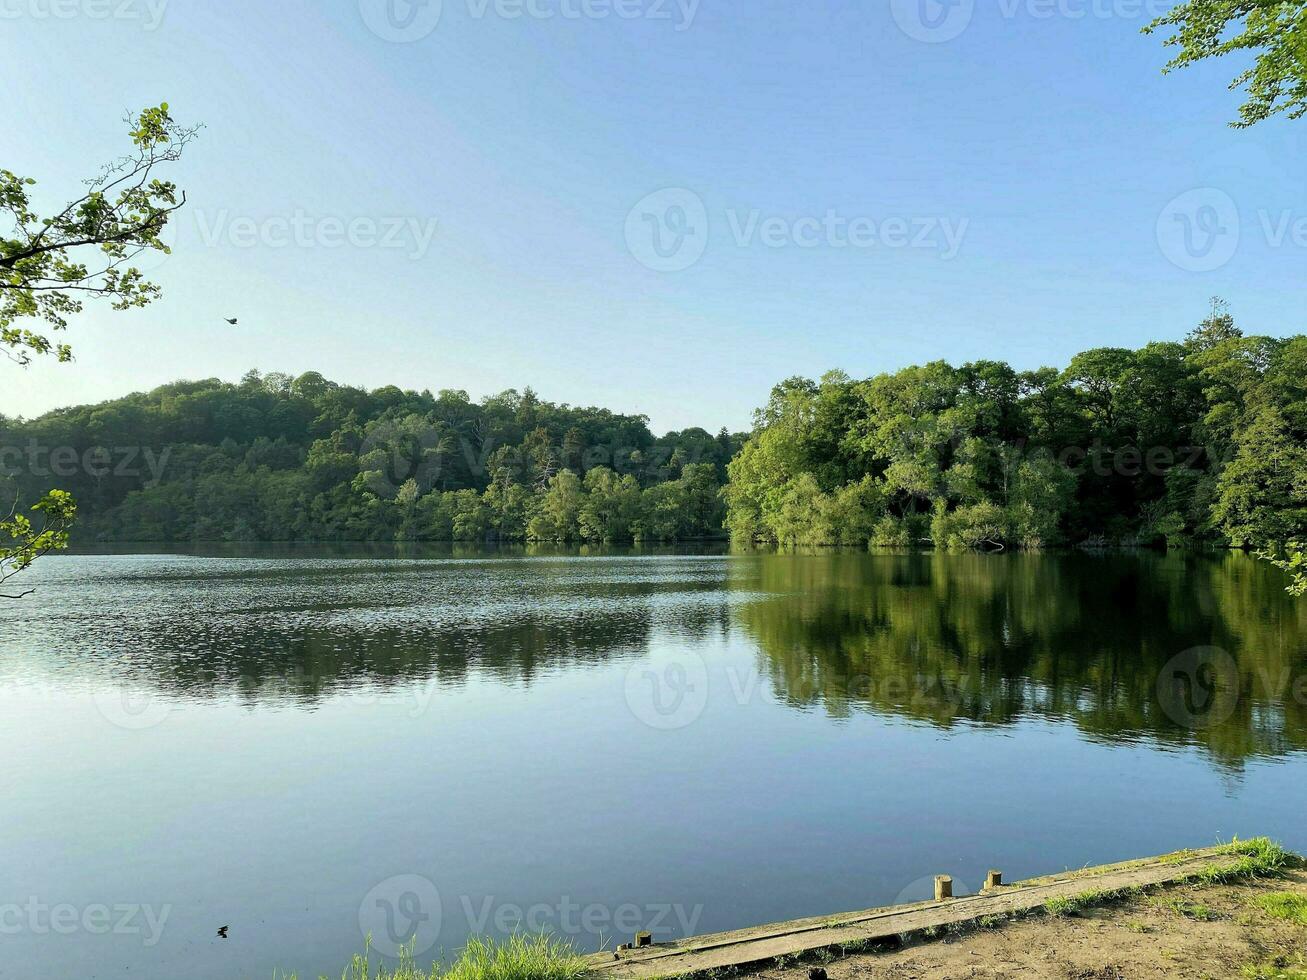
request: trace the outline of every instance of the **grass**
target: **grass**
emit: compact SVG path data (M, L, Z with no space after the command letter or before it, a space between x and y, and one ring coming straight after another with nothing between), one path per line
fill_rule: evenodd
M458 958L443 971L437 963L426 971L417 965L409 949L401 948L398 964L393 967L372 963L370 943L362 954L356 954L342 974L342 980L580 980L587 972L586 960L568 943L543 935L515 935L502 942L476 937L470 939ZM277 975L283 980L296 980L296 975Z
M1224 866L1210 866L1193 875L1193 880L1202 884L1219 884L1238 879L1272 876L1295 864L1295 856L1268 838L1262 837L1243 841L1236 840L1219 848L1217 853L1223 855L1240 855L1240 860Z
M1186 918L1197 921L1210 921L1218 917L1210 907L1199 903L1177 899L1173 899L1162 904L1164 907Z
M1143 892L1139 886L1133 885L1117 889L1087 890L1072 896L1060 896L1050 899L1044 903L1044 910L1049 914L1057 916L1069 916L1078 914L1090 908L1121 899L1136 896Z
M1293 965L1288 962L1287 957L1280 957L1262 964L1244 966L1242 974L1249 980L1307 980L1307 962L1299 956L1297 965Z
M1238 880L1271 876L1294 864L1295 857L1267 837L1243 841L1235 840L1216 849L1218 856L1237 856L1238 860L1221 865L1210 865L1187 877L1187 881L1200 885L1213 885ZM1141 888L1133 886L1123 889L1087 890L1072 896L1058 896L1045 903L1044 910L1049 914L1059 916L1076 915L1090 908L1123 898L1141 894ZM1195 920L1212 918L1211 910L1202 905L1177 901L1168 904L1177 912Z
M1256 905L1273 917L1287 920L1302 925L1307 925L1307 895L1288 892L1280 892L1258 897L1255 901Z

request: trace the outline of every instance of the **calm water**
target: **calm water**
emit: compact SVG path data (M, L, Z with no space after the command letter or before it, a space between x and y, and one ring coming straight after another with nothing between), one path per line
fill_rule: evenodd
M661 938L925 897L937 872L974 889L990 866L1015 877L1265 832L1307 849L1307 602L1288 599L1278 573L1242 556L623 555L569 556L250 552L224 555L96 555L48 557L29 573L37 594L0 608L0 730L6 763L0 817L0 975L265 978L277 967L336 976L367 930L381 951L412 935L428 960L475 932L546 927L592 949L648 926Z

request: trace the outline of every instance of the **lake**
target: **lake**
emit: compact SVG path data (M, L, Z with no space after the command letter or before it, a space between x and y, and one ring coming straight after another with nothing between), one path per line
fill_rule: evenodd
M960 892L976 890L991 866L1009 879L1265 833L1307 850L1307 601L1288 598L1281 573L1243 555L1019 555L499 552L242 549L176 554L93 554L49 556L23 576L36 593L0 608L0 732L6 752L0 860L0 976L269 978L275 968L336 976L368 932L379 955L413 940L423 961L457 950L469 933L543 927L593 950L648 927L658 939L928 897L934 873L952 873Z

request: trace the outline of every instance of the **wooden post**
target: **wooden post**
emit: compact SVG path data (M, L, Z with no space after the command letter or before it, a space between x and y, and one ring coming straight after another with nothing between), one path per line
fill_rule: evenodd
M652 937L651 932L643 931L635 934L635 945L637 948L642 947L647 947L652 945Z
M985 884L985 890L993 889L1002 886L1002 873L998 870L992 869L988 871Z
M934 880L935 888L935 900L940 901L953 898L953 894L952 887L953 883L951 877L947 875L937 875Z

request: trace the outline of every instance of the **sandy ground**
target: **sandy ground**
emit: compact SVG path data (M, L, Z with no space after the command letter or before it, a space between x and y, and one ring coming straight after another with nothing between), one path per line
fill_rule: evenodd
M1026 980L1148 980L1152 978L1307 977L1291 969L1307 971L1307 927L1272 917L1253 903L1258 895L1286 891L1307 895L1307 871L1298 870L1267 881L1208 887L1179 886L1061 919L1042 915L1009 922L996 928L945 937L892 951L846 956L823 964L831 980L954 980L961 978L1022 978ZM811 961L790 968L762 970L757 976L775 980L808 980ZM1244 973L1244 966L1270 968L1268 972Z

